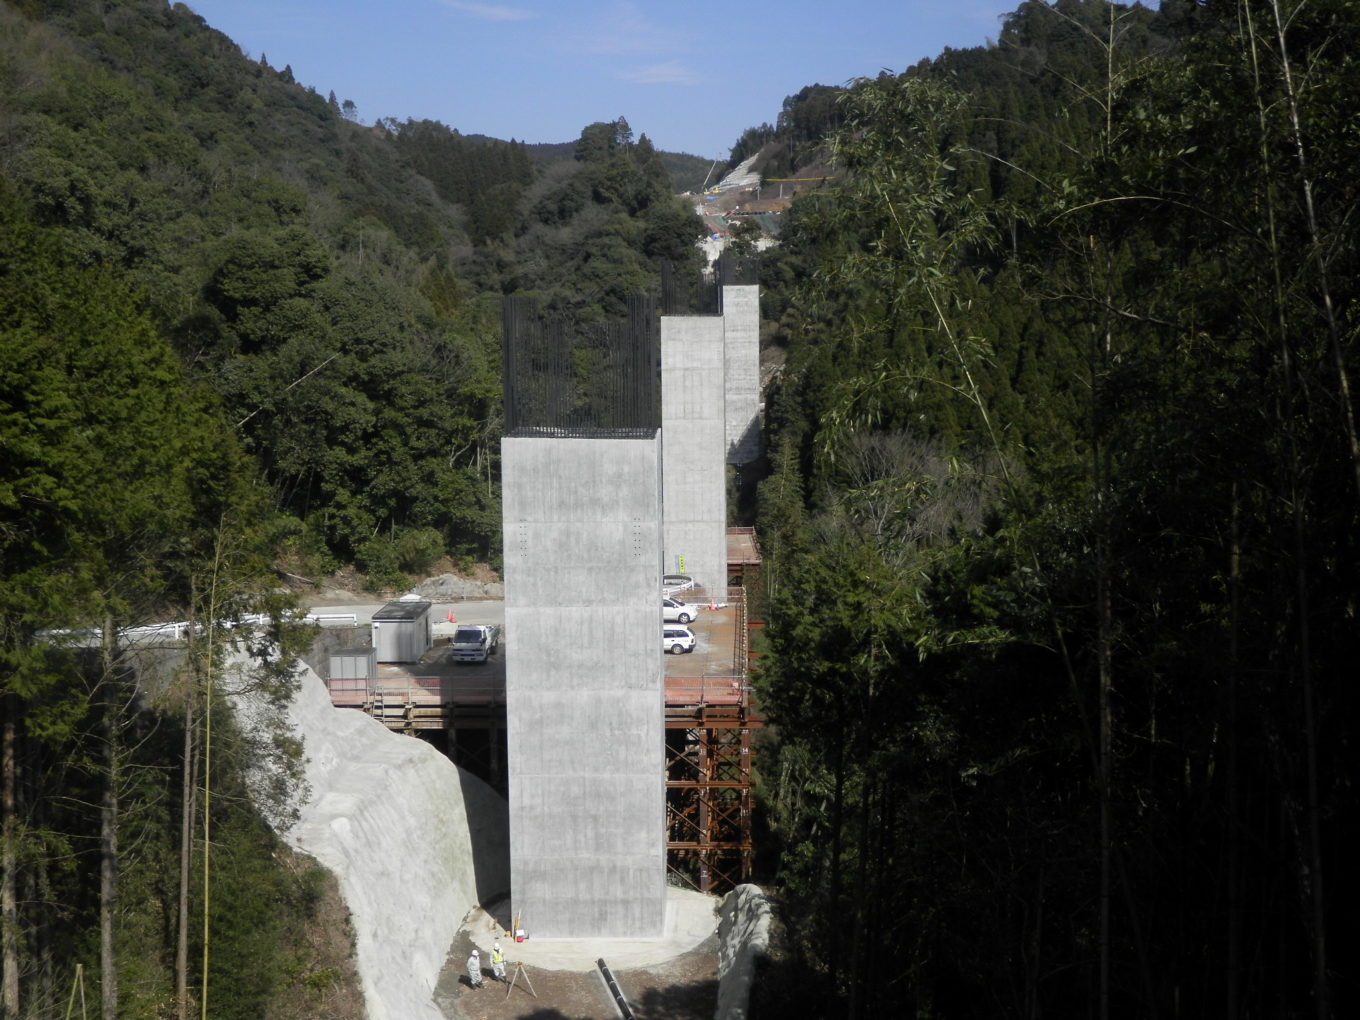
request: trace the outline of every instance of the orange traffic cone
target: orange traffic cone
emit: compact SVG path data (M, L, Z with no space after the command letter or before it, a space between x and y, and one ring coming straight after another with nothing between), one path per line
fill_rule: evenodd
M447 615L447 619L449 623L456 623L456 613L451 609Z

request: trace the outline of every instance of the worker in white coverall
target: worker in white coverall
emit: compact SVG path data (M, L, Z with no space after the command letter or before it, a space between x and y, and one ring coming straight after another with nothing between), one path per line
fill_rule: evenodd
M502 982L505 980L505 959L498 940L494 942L491 956L493 977L496 980Z
M480 988L484 987L478 950L474 949L467 961L467 967L470 986L473 988Z

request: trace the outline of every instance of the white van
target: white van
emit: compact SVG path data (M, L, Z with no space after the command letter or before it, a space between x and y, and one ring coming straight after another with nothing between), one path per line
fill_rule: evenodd
M694 634L689 628L682 626L664 626L663 631L663 651L672 654L679 654L693 651L696 644L696 638Z

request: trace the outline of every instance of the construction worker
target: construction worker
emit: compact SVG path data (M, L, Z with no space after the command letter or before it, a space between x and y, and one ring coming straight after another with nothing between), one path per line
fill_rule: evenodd
M498 940L496 940L493 945L491 956L493 978L500 982L504 982L505 978L505 959Z
M467 962L467 967L470 986L475 989L479 989L484 987L481 969L481 964L478 950L474 948Z

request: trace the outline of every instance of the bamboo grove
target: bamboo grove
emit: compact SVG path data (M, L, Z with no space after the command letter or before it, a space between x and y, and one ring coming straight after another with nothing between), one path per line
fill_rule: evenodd
M1360 8L1349 2L1169 2L1159 9L1066 0L1022 3L993 44L850 85L832 144L842 182L800 205L768 277L782 303L775 340L787 356L769 405L770 473L759 489L762 532L771 571L770 644L757 683L777 733L761 769L791 977L766 984L769 1013L790 1009L788 994L823 1016L1343 1016L1354 1010L1352 883L1343 851L1356 809L1349 756L1356 662L1358 468L1354 398L1357 257L1354 98L1359 92Z

